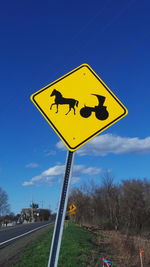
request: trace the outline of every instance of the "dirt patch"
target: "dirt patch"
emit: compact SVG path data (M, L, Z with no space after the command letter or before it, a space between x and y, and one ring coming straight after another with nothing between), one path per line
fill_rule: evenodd
M11 244L9 245L4 248L0 249L0 267L11 267L15 265L21 258L23 254L24 249L26 248L34 241L40 236L49 230L49 229L53 226L49 225L45 227L40 229L37 231L33 232L33 233L26 236L22 238L17 240Z

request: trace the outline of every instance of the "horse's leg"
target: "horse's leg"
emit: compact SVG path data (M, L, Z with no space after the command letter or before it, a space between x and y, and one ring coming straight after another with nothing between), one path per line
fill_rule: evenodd
M67 115L71 110L71 106L69 104L69 111L64 115Z
M56 103L57 109L56 113L58 113L58 103L57 105Z
M51 110L53 105L55 105L55 103L53 103L52 105L51 103L50 110Z
M72 106L71 104L71 109L72 107L74 111L74 115L76 115L75 110L75 102Z
M53 105L56 105L57 108L56 113L58 113L58 104L54 103L52 105L51 103L50 110L51 110Z
M76 115L75 111L75 107L74 106L72 107L74 111L74 115Z

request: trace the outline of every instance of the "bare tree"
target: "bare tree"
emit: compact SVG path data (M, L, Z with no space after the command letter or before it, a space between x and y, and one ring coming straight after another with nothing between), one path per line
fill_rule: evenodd
M91 198L87 194L83 193L81 189L78 189L76 188L72 190L70 194L68 204L75 204L77 208L77 209L75 217L76 222L81 223L89 223L91 220Z
M118 229L119 225L120 209L119 206L119 195L120 195L119 191L119 187L116 185L114 185L114 178L111 173L110 174L107 170L101 177L101 186L99 187L95 190L95 194L93 198L94 199L95 215L95 216L99 222L104 224L104 222L107 226L112 227L116 229Z
M143 182L144 183L143 187L144 185L144 191L143 198L145 202L145 218L144 225L149 228L150 222L150 181L149 183L148 179L145 178Z
M144 186L143 181L136 179L131 179L133 180L129 180L123 181L121 188L121 204L120 202L121 212L122 224L124 224L125 225L127 229L133 229L139 231L142 227L145 221L146 215L146 209L144 195L146 194L144 193L145 189Z
M0 216L2 216L8 213L9 213L9 209L10 209L8 202L8 196L6 192L1 188L0 189Z

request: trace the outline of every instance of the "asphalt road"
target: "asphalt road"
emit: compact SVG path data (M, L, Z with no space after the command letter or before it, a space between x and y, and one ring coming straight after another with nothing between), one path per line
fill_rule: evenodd
M17 239L22 237L26 235L27 232L28 234L32 232L36 229L40 229L46 225L50 224L54 224L51 222L37 222L35 223L31 223L18 225L14 227L1 229L0 232L0 248L5 246Z

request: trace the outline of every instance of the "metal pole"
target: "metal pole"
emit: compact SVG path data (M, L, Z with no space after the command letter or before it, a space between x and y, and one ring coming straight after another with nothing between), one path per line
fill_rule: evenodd
M142 253L140 253L140 255L141 267L143 267L143 262L142 257Z
M59 255L60 248L63 230L63 228L65 216L67 206L69 187L71 175L74 152L68 151L67 161L66 163L66 167L62 189L59 205L59 209L58 210L56 219L55 224L52 241L51 247L48 264L48 267L57 267Z

